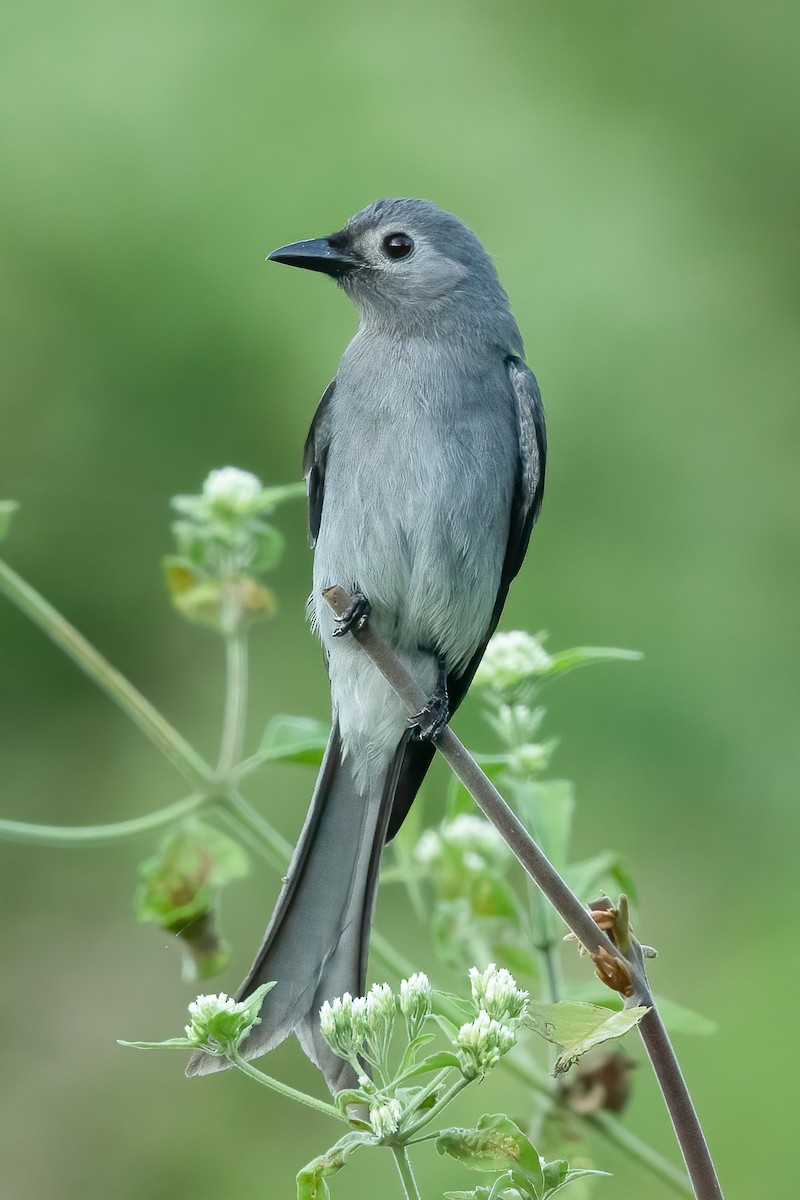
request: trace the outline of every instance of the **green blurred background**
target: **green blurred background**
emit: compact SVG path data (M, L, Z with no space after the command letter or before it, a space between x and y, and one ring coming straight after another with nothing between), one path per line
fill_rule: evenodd
M545 510L502 626L549 630L552 648L587 642L641 648L645 662L581 673L552 691L547 729L562 737L556 768L578 782L577 853L611 844L633 862L641 893L640 932L662 952L652 971L657 989L717 1019L719 1034L677 1043L730 1196L786 1196L784 1160L796 1105L798 674L798 42L800 11L788 3L512 3L296 4L11 0L0 19L1 493L23 504L6 556L62 610L209 756L215 751L221 696L220 646L170 611L160 576L172 493L196 490L211 467L234 463L276 483L296 479L308 421L356 321L346 299L324 280L263 265L274 245L334 229L376 195L427 195L467 219L496 258L546 401L551 442ZM120 1051L115 1037L172 1036L193 990L180 981L178 948L131 918L137 864L149 841L89 852L0 845L2 923L0 1157L1 1200L291 1197L295 1170L332 1140L325 1121L271 1101L238 1076L185 1082L177 1058ZM180 782L129 722L6 602L0 605L0 783L3 816L51 822L108 821L154 809L180 795ZM281 612L254 637L251 739L276 711L326 715L329 699L319 653L303 622L310 563L301 503L280 513L289 548L275 583ZM278 882L262 870L228 895L225 917L236 955L220 987L234 988L261 934ZM314 776L308 767L265 772L250 793L289 837L297 833ZM673 1139L647 1071L639 1070L628 1125L671 1155ZM364 1155L333 1186L351 1200L399 1192L390 1161ZM618 1173L595 1194L627 1200L670 1194L599 1143L594 1161ZM434 974L434 956L395 891L382 897L380 922ZM418 1155L427 1197L468 1181L425 1150ZM454 1116L525 1104L498 1078ZM293 1042L275 1055L275 1072L313 1088L314 1075ZM458 731L481 741L477 703L459 713ZM426 792L431 821L442 806L443 772Z

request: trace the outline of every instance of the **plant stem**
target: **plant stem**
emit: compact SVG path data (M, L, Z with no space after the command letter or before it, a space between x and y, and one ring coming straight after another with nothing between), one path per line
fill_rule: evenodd
M82 847L102 844L152 831L188 815L209 802L209 797L199 792L157 811L140 817L114 823L86 826L53 826L0 819L0 840L33 843L62 847Z
M292 857L293 848L271 824L234 788L229 788L221 797L219 802L221 807L229 812L241 826L261 841L270 852L271 859L281 873L284 874Z
M220 778L228 778L233 767L238 763L241 756L245 730L247 705L248 679L247 634L240 624L234 631L225 636L226 678L226 690L223 729L217 771Z
M229 1055L230 1062L246 1075L262 1085L285 1097L301 1103L339 1121L348 1121L341 1112L332 1105L307 1094L279 1081L255 1068L238 1054Z
M584 947L593 955L602 950L614 960L621 957L619 950L596 923L534 841L500 794L451 729L447 726L437 740L436 745L485 815L497 828L522 865ZM651 1010L640 1024L640 1033L666 1103L697 1200L721 1200L722 1192L708 1147L672 1047L654 1004L642 963L626 958L625 963L633 980L638 1002L648 1004ZM405 704L411 715L425 706L427 698L386 642L366 625L352 634ZM329 587L322 594L336 615L342 615L350 600L349 594L340 587Z
M0 559L0 591L36 624L91 678L118 704L192 785L199 788L207 788L214 778L213 771L187 741L172 727L151 703L122 675L46 600L4 562Z
M407 1200L421 1200L421 1196L415 1180L405 1146L395 1145L392 1150Z
M587 1114L582 1117L583 1121L638 1163L680 1194L686 1196L692 1196L692 1188L684 1172L676 1167L634 1134L625 1126L608 1112L602 1111L594 1114Z
M405 1135L412 1137L439 1115L442 1110L463 1090L468 1086L471 1081L463 1077L456 1080L431 1109L427 1110L422 1117L405 1131Z

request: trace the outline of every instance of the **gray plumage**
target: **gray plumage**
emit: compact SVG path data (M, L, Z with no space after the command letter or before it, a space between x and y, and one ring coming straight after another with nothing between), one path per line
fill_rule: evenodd
M310 615L328 657L334 727L306 823L262 947L239 994L246 995L264 981L278 980L242 1050L249 1059L264 1054L294 1030L334 1091L353 1082L351 1070L330 1052L319 1034L318 1011L324 1000L364 988L368 942L381 847L401 824L433 756L432 742L416 740L401 703L350 636L337 636L334 618L320 593L334 583L363 594L371 606L371 620L429 695L435 692L440 662L446 670L450 713L462 699L500 614L510 582L520 567L541 501L546 447L544 416L535 378L522 360L522 341L491 259L462 221L427 200L376 200L330 237L284 247L269 257L334 275L358 308L362 320L314 417L306 448L311 543L315 550ZM221 1069L225 1061L198 1054L190 1063L189 1074Z

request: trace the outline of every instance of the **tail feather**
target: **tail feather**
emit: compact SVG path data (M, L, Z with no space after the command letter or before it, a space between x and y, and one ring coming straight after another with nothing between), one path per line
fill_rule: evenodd
M307 1055L320 1067L332 1092L355 1083L352 1069L331 1053L319 1032L318 1013L323 1002L347 991L358 995L364 989L370 928L376 893L380 858L408 740L404 735L388 768L359 792L350 755L343 756L338 728L334 725L308 813L289 870L261 948L237 996L245 997L266 981L277 980L277 985L266 997L261 1021L240 1047L247 1060L267 1053L295 1031ZM186 1074L205 1074L228 1067L227 1060L197 1052L190 1061Z

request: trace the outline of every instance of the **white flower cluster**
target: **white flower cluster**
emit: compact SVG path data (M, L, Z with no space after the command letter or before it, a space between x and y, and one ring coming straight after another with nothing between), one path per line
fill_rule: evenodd
M513 694L521 685L548 671L553 662L538 639L523 631L512 631L505 633L496 633L490 640L483 658L474 678L474 685L505 695Z
M402 1104L396 1099L384 1099L370 1106L370 1123L376 1136L382 1138L395 1133L398 1128L402 1114Z
M517 987L516 981L509 971L491 962L482 973L474 966L469 971L473 1003L478 1011L475 1019L463 1025L458 1032L456 1043L460 1051L462 1073L468 1079L481 1078L498 1060L514 1046L517 1036L517 1030L527 1011L529 993Z
M490 1017L485 1010L481 1010L475 1020L461 1026L457 1036L456 1043L460 1050L461 1068L465 1078L472 1080L484 1076L516 1042L516 1033L512 1028Z
M253 474L235 467L229 466L210 471L203 485L203 496L210 501L221 504L233 510L239 510L249 505L261 493L263 485L260 480Z
M353 997L346 991L343 996L337 997L331 1002L325 1001L320 1011L320 1030L325 1040L336 1055L348 1061L354 1060L360 1051L366 1036L366 997Z
M498 969L495 963L490 963L482 973L476 967L472 967L469 972L473 1002L478 1010L483 1010L492 1018L498 1021L521 1021L527 1013L529 993L518 988L513 975L505 968Z
M374 984L366 996L353 997L348 992L330 1002L326 1001L320 1010L320 1029L323 1037L334 1053L355 1065L360 1054L370 1061L381 1063L385 1061L395 1022L397 1005L395 996L389 984Z
M490 865L499 865L509 858L510 852L503 838L489 822L473 814L464 813L443 822L438 830L426 830L417 843L414 853L417 862L423 867L434 868L448 856L448 850L455 851L462 860L465 867L469 870L480 872Z
M409 979L401 980L400 991L400 1007L405 1020L409 1040L416 1038L420 1033L431 1012L432 1002L432 988L428 977L423 973L414 973Z
M236 1047L260 1020L258 1013L263 992L259 991L257 1003L252 996L247 1001L238 1002L223 992L217 995L200 995L188 1007L190 1022L185 1028L186 1035L194 1045L216 1053L227 1048Z

